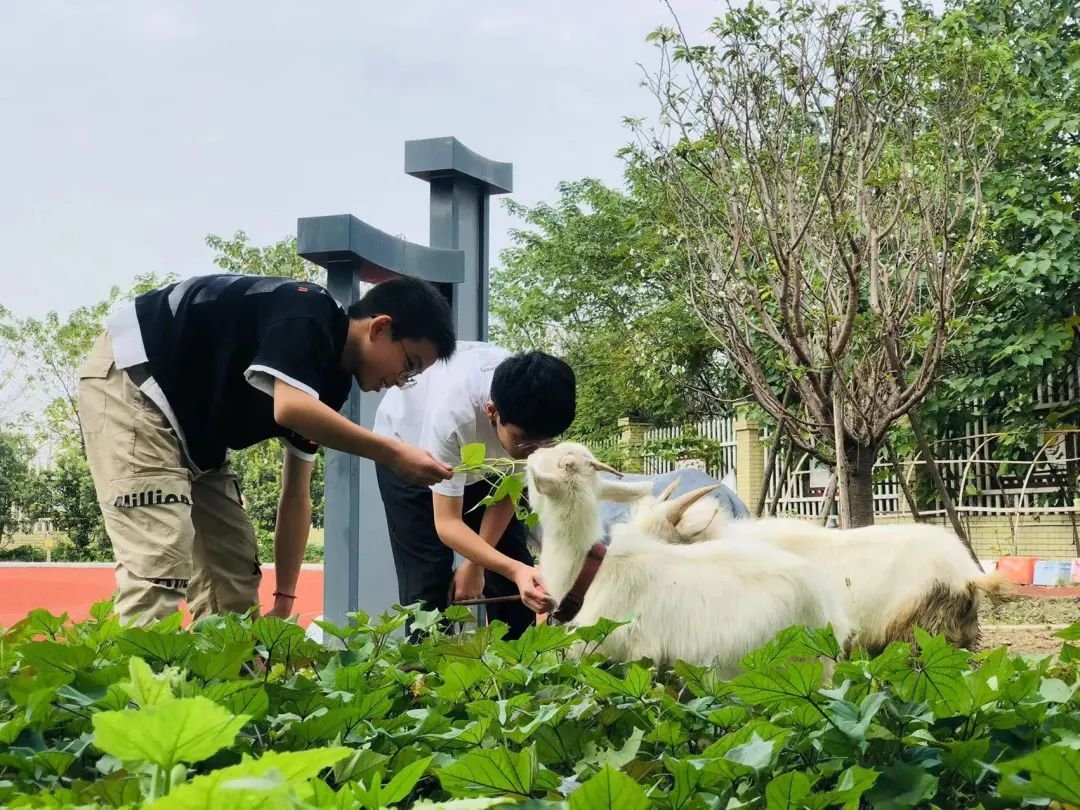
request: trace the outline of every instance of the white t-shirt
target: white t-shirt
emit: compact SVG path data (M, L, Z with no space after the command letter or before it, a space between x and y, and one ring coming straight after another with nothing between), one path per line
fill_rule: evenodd
M471 443L485 443L487 458L507 457L508 453L502 446L486 412L495 368L512 353L507 350L484 342L458 341L454 355L447 361L440 361L418 376L415 385L406 389L392 388L384 396L376 413L373 431L428 450L436 459L452 466L461 464L461 447ZM462 496L466 485L482 480L482 475L459 473L451 479L430 486L434 492L448 496Z

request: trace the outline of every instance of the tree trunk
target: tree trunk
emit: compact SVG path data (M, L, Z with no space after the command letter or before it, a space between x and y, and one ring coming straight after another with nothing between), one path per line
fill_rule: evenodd
M849 445L846 454L847 487L850 518L850 522L846 529L874 525L873 470L877 449Z

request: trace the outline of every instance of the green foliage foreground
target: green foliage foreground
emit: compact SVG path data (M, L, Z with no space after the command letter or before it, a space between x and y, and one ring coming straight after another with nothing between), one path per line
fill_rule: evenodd
M832 636L794 627L747 657L743 676L723 683L693 665L662 672L644 662L613 666L590 654L580 663L567 655L575 640L591 648L617 625L608 623L575 631L541 625L515 641L503 641L501 624L449 637L440 630L439 613L354 615L346 629L324 624L335 645L316 645L298 625L273 618L216 617L180 633L178 615L149 629L124 628L102 602L87 621L73 624L39 609L0 637L0 805L16 807L295 808L299 807L636 808L1014 807L1080 801L1080 742L1074 665L1080 649L1066 644L1060 658L1011 658L1002 648L972 657L937 638L920 637L920 653L896 643L879 656L839 662L830 688L820 688L821 654L838 657ZM397 640L410 614L426 637L416 645ZM1066 640L1080 638L1078 624L1060 634ZM463 621L466 611L455 607L448 618Z

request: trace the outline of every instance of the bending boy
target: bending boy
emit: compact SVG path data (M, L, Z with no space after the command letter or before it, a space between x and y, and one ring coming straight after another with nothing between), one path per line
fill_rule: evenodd
M432 285L413 279L396 279L375 286L346 312L321 286L292 279L230 274L197 276L139 296L131 306L113 315L79 372L80 417L87 458L117 563L117 610L122 620L155 621L175 611L186 596L193 617L222 612L244 612L259 604L260 569L256 539L227 452L277 437L286 446L274 543L277 592L270 615L290 616L311 522L310 478L318 445L374 459L413 484L426 485L451 478L451 468L417 447L365 430L339 413L354 381L366 392L405 384L456 348L450 306Z
M509 497L491 506L475 508L491 491L491 484L478 475L459 473L428 488L409 483L384 464L376 467L393 552L401 604L422 603L425 609L447 609L452 584L455 599L521 594L522 603L490 605L489 615L510 625L509 638L517 638L550 605L526 545L526 528L516 517ZM576 384L572 369L564 361L538 351L514 355L502 348L485 343L461 341L451 360L437 364L418 378L413 386L388 392L378 408L373 430L401 441L417 443L448 466L460 464L462 446L473 443L485 444L487 457L522 459L566 430L575 418ZM455 550L467 560L454 572Z

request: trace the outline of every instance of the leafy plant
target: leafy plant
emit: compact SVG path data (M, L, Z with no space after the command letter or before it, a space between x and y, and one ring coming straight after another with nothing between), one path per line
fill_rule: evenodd
M461 463L453 468L454 473L467 473L481 475L493 483L493 491L478 503L476 507L493 505L507 497L513 501L516 517L529 528L533 528L538 522L538 515L521 502L525 486L524 472L518 470L525 462L509 458L486 458L486 446L482 443L471 443L462 446Z
M439 614L404 607L376 617L353 613L345 627L319 621L334 645L315 644L297 625L275 618L213 617L182 633L179 614L148 628L123 627L103 602L82 623L38 609L0 636L0 804L13 808L41 807L266 808L348 807L487 808L639 808L1016 807L1075 801L1080 794L1076 648L1066 643L1060 657L1011 657L1003 648L970 656L922 633L917 656L898 642L874 658L858 654L837 663L832 678L822 683L818 655L840 658L835 639L820 631L791 627L745 658L743 675L728 683L687 662L663 669L643 660L614 666L589 651L620 624L608 620L572 631L543 624L508 642L499 623L455 636L445 636ZM403 641L403 627L409 620L425 634L416 644ZM1080 623L1060 633L1064 642L1080 640ZM468 619L468 610L453 607L445 616L454 622ZM568 655L574 644L586 646L583 658Z

